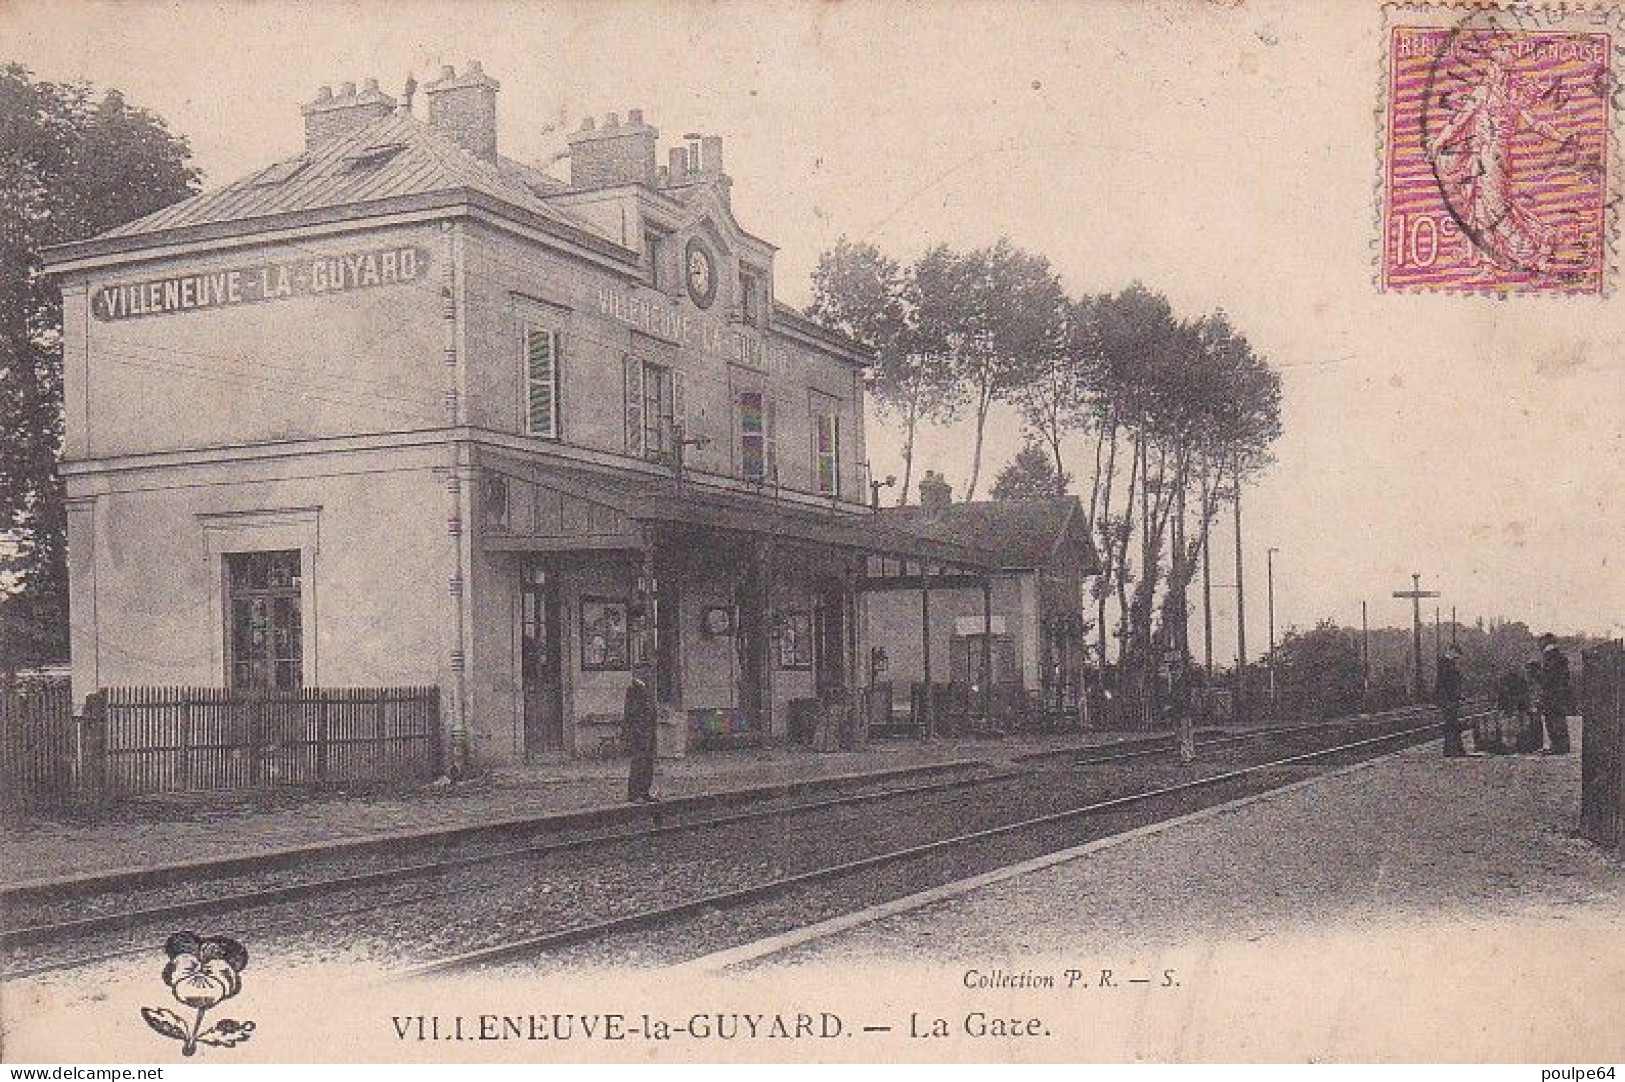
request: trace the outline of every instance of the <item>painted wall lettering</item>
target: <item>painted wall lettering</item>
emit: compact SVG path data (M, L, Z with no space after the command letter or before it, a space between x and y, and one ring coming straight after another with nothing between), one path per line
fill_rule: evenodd
M92 293L91 305L94 316L101 321L115 321L138 317L217 308L294 297L332 294L379 286L413 283L425 278L430 260L429 250L419 246L397 246L372 250L317 256L297 260L194 273L100 287Z

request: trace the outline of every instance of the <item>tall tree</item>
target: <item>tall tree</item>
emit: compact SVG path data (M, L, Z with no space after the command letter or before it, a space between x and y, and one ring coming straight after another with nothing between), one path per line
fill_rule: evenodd
M1096 435L1095 472L1087 514L1097 536L1103 568L1094 583L1097 611L1098 652L1103 663L1108 655L1107 606L1114 598L1117 606L1119 655L1127 646L1134 612L1129 595L1136 576L1129 545L1136 533L1136 498L1142 499L1139 525L1143 535L1149 517L1144 510L1142 479L1147 463L1144 435L1157 406L1159 361L1177 332L1178 323L1166 298L1136 281L1116 295L1099 298L1095 306L1095 328L1100 356L1092 371L1090 398ZM1142 566L1148 543L1142 538Z
M1067 493L1073 478L1067 473L1057 473L1050 453L1037 443L1028 443L998 472L991 494L995 500L1025 499L1057 496Z
M1027 378L1013 387L1009 397L1020 412L1030 434L1047 448L1055 476L1067 475L1062 448L1067 436L1090 426L1090 395L1100 358L1100 338L1097 320L1098 298L1086 297L1076 300L1064 300L1060 316L1058 348L1045 350L1032 360Z
M918 300L916 328L922 349L947 358L968 398L974 428L972 465L964 499L973 500L979 483L987 420L994 402L1007 401L1030 377L1036 365L1060 347L1064 291L1046 258L1017 249L1005 238L994 245L961 255L941 246L927 253L916 266L914 276Z
M919 300L913 267L907 269L869 243L853 243L843 236L833 248L822 254L812 276L813 299L807 310L810 318L850 336L872 349L876 355L866 381L879 415L897 420L902 428L904 467L897 503L907 504L919 425L950 422L963 398L954 371L944 354L923 349L915 329Z
M13 64L0 68L0 668L64 659L67 647L66 523L63 489L57 468L62 436L61 303L57 286L40 273L40 251L44 246L90 236L165 206L196 191L199 178L185 140L170 133L162 120L144 109L129 106L115 89L98 96L88 84L39 82L26 68Z

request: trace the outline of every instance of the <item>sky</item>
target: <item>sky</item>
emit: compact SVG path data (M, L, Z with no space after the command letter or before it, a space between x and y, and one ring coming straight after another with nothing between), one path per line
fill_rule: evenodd
M583 117L640 108L668 142L690 131L721 135L741 224L779 246L775 287L781 300L803 305L815 259L844 233L907 259L938 243L967 248L1003 237L1049 258L1072 293L1113 291L1137 279L1165 293L1181 316L1222 309L1283 375L1285 431L1272 470L1243 500L1249 652L1266 646L1266 549L1275 547L1276 628L1357 622L1366 599L1373 626L1408 625L1409 604L1390 597L1419 571L1448 616L1523 619L1539 630L1625 633L1625 520L1616 497L1625 474L1625 299L1382 294L1375 279L1382 12L1376 3L900 3L416 3L88 3L0 2L4 52L46 79L86 78L158 113L187 138L209 181L221 184L301 149L301 112L320 84L377 77L386 92L475 57L499 81L500 149L510 157L546 161ZM915 467L940 469L961 493L971 470L967 429L927 432ZM1020 423L1007 412L990 424L984 479L1020 449ZM899 434L871 418L867 440L877 475L900 471ZM1234 590L1215 591L1220 662L1232 656ZM1229 527L1214 534L1216 582L1234 583ZM1071 449L1075 473L1085 473L1082 441Z

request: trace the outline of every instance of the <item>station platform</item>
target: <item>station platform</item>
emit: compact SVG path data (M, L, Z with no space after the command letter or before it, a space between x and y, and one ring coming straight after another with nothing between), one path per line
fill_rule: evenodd
M98 812L33 816L0 832L0 890L28 889L121 876L137 881L143 876L201 863L229 864L322 850L380 846L496 826L536 823L582 828L654 814L651 808L626 804L627 761L623 759L557 760L497 768L459 783L359 793L288 788L250 792L165 794L126 801ZM783 747L699 753L657 761L655 790L665 808L691 810L726 801L779 796L796 789L824 790L945 777L955 772L995 768L1026 758L1159 735L1145 732L1096 732L999 738L874 741L860 750L828 752Z
M1625 859L1578 837L1580 755L1444 758L1435 742L1078 850L1070 857L1008 877L965 884L784 937L726 962L731 979L815 985L878 966L896 986L942 989L933 1009L1042 1012L1074 1056L1101 1061L1616 1062L1625 1056L1625 949ZM1072 969L1085 975L1075 992L974 988L967 973L1062 975Z

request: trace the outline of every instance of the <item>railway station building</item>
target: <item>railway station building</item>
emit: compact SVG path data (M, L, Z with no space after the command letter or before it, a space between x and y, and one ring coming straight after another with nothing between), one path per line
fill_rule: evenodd
M453 754L493 763L544 754L593 755L614 747L623 695L634 666L649 665L662 707L666 751L788 737L794 705L841 693L873 676L863 659L907 653L901 643L865 641L866 582L883 559L939 576L987 576L1000 568L996 552L870 511L864 430L863 349L775 300L773 245L734 219L720 138L688 138L666 149L639 111L587 120L570 136L567 178L514 160L498 149L498 82L473 62L425 84L417 109L367 83L322 89L303 108L306 143L297 154L102 235L52 249L47 264L63 288L72 667L76 698L109 686L204 686L254 693L316 687L438 685Z
M978 691L985 681L1007 693L1015 690L1030 708L1052 716L1071 714L1079 708L1087 657L1082 599L1089 577L1099 572L1099 561L1077 496L953 503L945 480L927 470L918 506L884 508L876 516L883 527L987 553L996 568L989 574L959 574L948 579L904 576L893 560L880 559L883 570L899 572L897 579L881 575L868 580L864 635L885 651L887 676L896 684L945 683Z

